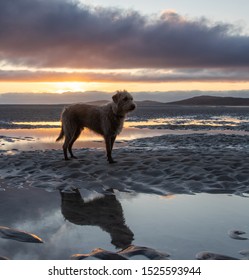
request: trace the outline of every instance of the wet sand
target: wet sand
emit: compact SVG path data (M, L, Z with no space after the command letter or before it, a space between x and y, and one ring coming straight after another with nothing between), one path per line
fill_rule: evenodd
M245 136L225 135L197 135L167 135L156 137L139 139L126 142L126 146L114 149L113 155L119 163L111 165L107 164L104 150L84 148L74 151L79 158L64 162L61 150L13 151L13 154L3 152L0 158L1 172L1 188L12 188L33 187L54 190L69 190L74 188L94 190L102 194L106 189L114 188L120 191L131 191L142 193L151 193L165 195L179 193L191 194L196 193L223 193L247 196L249 192L248 164L249 156L248 148L249 138Z

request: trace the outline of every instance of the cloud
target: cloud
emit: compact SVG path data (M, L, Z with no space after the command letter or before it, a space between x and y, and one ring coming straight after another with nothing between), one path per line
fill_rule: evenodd
M205 19L193 20L187 19L172 11L164 12L158 17L144 16L134 11L100 7L94 8L83 5L75 1L57 0L13 0L9 1L0 1L0 59L8 64L38 67L98 68L108 69L155 68L182 68L186 67L200 68L247 67L249 63L249 36L238 33L232 25L222 23L212 24Z
M111 100L111 94L109 93L94 91L87 92L65 92L61 94L55 93L41 93L37 94L31 93L8 93L0 94L0 104L64 104L71 103L86 102L100 100Z
M115 82L122 82L155 83L180 82L218 82L249 82L249 68L241 69L205 69L195 68L193 69L141 69L129 71L128 70L104 71L78 71L74 72L52 71L48 71L40 70L36 71L22 70L0 70L0 82Z

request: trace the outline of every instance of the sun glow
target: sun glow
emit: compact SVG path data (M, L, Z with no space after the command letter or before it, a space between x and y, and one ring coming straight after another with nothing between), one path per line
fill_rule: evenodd
M84 82L58 82L54 83L55 92L61 94L65 92L78 92L85 91L85 86L86 86Z
M63 82L60 81L56 82L26 82L28 83L20 82L0 82L0 93L8 93L12 92L21 93L30 93L30 92L38 94L41 93L56 93L61 94L65 92L74 92L97 91L101 91L112 92L118 89L125 89L131 92L142 91L154 91L179 91L183 90L187 91L196 90L210 91L235 90L248 90L249 86L249 82L227 83L223 83L217 82L209 83L205 82L199 83L195 82L161 83L149 83L121 82L69 82L67 81Z

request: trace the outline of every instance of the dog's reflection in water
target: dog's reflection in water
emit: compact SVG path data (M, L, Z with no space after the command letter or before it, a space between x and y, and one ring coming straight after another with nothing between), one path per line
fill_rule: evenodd
M88 202L84 202L78 189L73 192L68 193L64 192L60 192L62 201L61 206L62 213L66 220L78 225L99 226L103 230L110 234L111 238L111 243L117 247L115 248L125 248L131 244L133 240L134 235L127 225L126 226L122 208L120 202L116 198L115 194L106 195L98 199Z

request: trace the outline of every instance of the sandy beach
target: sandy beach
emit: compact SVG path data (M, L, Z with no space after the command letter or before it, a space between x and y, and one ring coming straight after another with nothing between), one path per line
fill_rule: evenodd
M189 194L202 193L225 193L246 196L249 192L248 166L249 152L249 136L221 135L211 135L193 134L191 135L168 135L128 141L125 146L114 150L114 155L119 163L112 165L106 164L105 149L92 149L88 148L75 150L78 157L65 163L61 150L44 150L24 151L12 150L12 154L3 152L0 159L1 169L1 189L29 187L44 188L53 191L58 190L85 189L102 193L106 190L112 188L122 191L149 193L164 195L179 193Z
M218 128L214 125L193 129L192 124L186 129L177 128L173 130L155 127L154 123L165 123L169 119L163 120L159 118L150 121L145 128L143 118L134 116L116 143L113 155L118 163L110 165L106 161L102 138L93 138L81 139L75 151L78 159L64 161L60 145L51 141L59 128L42 128L37 135L37 123L32 124L35 128L28 130L24 127L19 130L3 127L0 139L0 158L1 174L0 179L1 211L7 215L1 218L0 226L12 229L11 236L6 234L5 228L0 239L0 255L12 259L92 259L96 258L105 259L115 258L140 259L240 259L248 257L247 251L248 243L247 239L249 230L246 211L249 193L248 163L249 155L249 136L246 130L235 130L233 121L230 130L222 126ZM44 240L44 244L24 246L28 233L35 234ZM98 232L91 233L92 227L108 234L106 238ZM12 207L24 215L16 219ZM15 247L17 236L22 238L22 244ZM158 234L152 233L151 227L159 227ZM57 253L50 251L51 246L57 246ZM220 225L218 216L222 214L224 220ZM164 225L165 216L171 227ZM213 234L208 233L210 227L214 227ZM205 230L199 230L203 222ZM213 214L207 205L212 205ZM70 242L66 239L66 235L70 236ZM147 225L143 232L140 230ZM43 248L41 254L38 249ZM226 203L229 196L230 202Z

